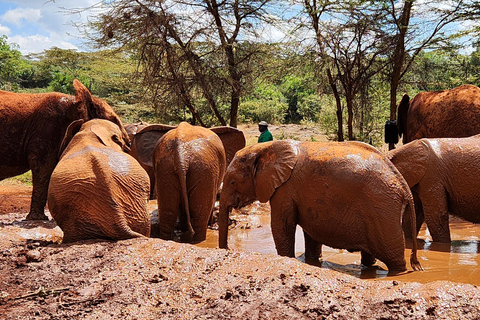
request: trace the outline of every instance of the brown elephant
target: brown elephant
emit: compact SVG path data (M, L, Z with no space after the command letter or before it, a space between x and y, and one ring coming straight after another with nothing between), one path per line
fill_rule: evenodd
M32 170L33 188L30 211L27 216L28 220L40 219L44 220L48 219L44 213L50 176L58 161L59 148L69 124L78 119L89 120L95 118L107 119L118 125L122 133L123 138L128 142L128 136L122 125L121 121L112 108L103 100L92 96L85 86L75 79L73 83L76 92L76 96L58 93L24 94L0 91L0 145L0 180L21 174L29 170Z
M409 96L405 94L402 99L398 107L397 127L399 136L403 138L404 144L417 139L426 138L465 137L475 135L480 133L480 88L472 85L463 85L450 90L426 92L420 92L410 101Z
M226 164L225 151L221 140L218 135L208 129L183 122L174 129L167 132L158 142L154 151L153 157L157 195L159 223L160 238L167 240L172 239L177 219L179 219L179 227L182 232L181 241L197 243L205 240L208 222L225 172Z
M109 121L100 119L96 119L83 123L83 119L72 123L68 128L62 147L66 146L58 164L52 174L48 191L48 206L53 217L64 233L63 243L67 243L87 239L108 239L119 240L150 235L150 217L147 211L149 188L149 181L148 176L135 159L126 153L128 150L127 141L123 139L123 133L117 125Z
M227 168L220 197L219 228L219 248L227 248L228 230L228 216L232 208L240 208L257 200L261 202L270 201L271 211L271 228L277 252L283 256L294 257L295 232L297 224L303 228L305 239L305 255L308 260L318 261L322 243L331 247L362 252L362 264L369 266L373 264L376 258L384 262L390 271L406 271L406 265L404 256L405 244L402 228L402 217L404 212L413 218L415 214L412 195L404 179L390 161L376 149L366 144L358 142L326 143L282 140L253 145L240 150ZM413 269L421 268L416 256L417 246L414 240L410 262ZM416 230L415 219L412 219L412 230Z
M137 123L133 123L125 124L124 127L127 133L130 140L131 141L133 141L134 136L141 130L149 125L147 122L141 121Z
M167 132L177 127L174 126L159 124L153 124L139 130L132 141L131 151L130 154L139 161L142 166L147 172L150 178L151 184L151 198L154 198L155 194L155 181L152 157L155 146L161 137ZM228 165L237 151L245 147L246 141L243 132L235 128L227 126L209 128L210 130L217 134L222 141L226 154L226 160Z
M388 157L404 177L415 196L415 204L417 215L417 230L425 221L434 242L451 242L449 227L449 214L457 216L474 223L480 223L480 199L479 195L480 185L480 134L466 138L452 138L422 139L413 141L403 146L388 152ZM407 231L406 236L411 236Z

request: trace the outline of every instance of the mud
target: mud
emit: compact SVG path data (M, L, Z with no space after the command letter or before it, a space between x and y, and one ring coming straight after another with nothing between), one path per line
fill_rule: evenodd
M457 229L466 230L459 238L470 234L471 239L455 240L450 247L437 248L428 241L428 236L423 229L423 246L419 253L425 272L410 272L390 277L381 265L369 270L362 270L359 265L360 255L324 247L323 261L320 267L307 265L301 261L303 246L299 233L297 248L298 260L276 256L268 224L268 205L256 203L232 216L237 223L230 232L230 251L207 247L216 247L217 232L209 229L208 240L196 246L155 239L117 241L85 241L67 245L59 244L63 234L53 221L23 221L28 209L29 197L21 196L29 193L29 188L0 185L1 208L17 208L18 212L0 213L0 314L4 319L277 319L476 319L480 317L480 291L476 285L437 280L450 279L452 269L461 264L468 266L455 281L478 283L477 254L476 226L459 224ZM156 203L150 202L150 211L154 211Z

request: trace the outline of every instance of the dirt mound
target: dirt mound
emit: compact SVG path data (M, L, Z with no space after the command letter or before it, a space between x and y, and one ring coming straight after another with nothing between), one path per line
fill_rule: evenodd
M136 239L127 241L111 242L86 241L68 245L62 245L39 241L30 241L23 245L1 250L0 259L0 312L4 319L72 319L84 318L111 319L280 319L363 319L367 318L386 319L474 319L480 317L479 289L473 286L441 282L426 284L393 282L389 281L365 281L329 270L312 267L293 259L276 256L214 249L203 249L188 245L154 239Z

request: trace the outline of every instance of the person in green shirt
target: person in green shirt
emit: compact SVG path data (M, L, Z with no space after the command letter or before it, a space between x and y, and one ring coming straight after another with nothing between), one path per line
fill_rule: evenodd
M268 129L268 123L265 121L261 121L259 124L259 130L261 133L258 139L258 143L270 141L274 140L273 139L273 137L271 133Z

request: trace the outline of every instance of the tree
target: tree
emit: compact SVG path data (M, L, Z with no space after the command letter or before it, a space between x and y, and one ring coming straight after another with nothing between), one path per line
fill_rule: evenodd
M26 79L32 72L32 66L27 60L23 58L20 52L16 48L15 50L15 45L9 45L7 42L8 38L4 34L0 38L0 84L4 87L9 84L9 85L13 84L20 87L25 77ZM12 89L9 86L8 89Z
M324 62L326 67L329 81L336 99L338 123L339 127L338 140L343 141L342 125L343 127L341 100L337 86L338 81L342 86L348 117L347 121L348 139L353 141L353 120L355 104L355 99L359 93L364 92L371 78L386 66L378 58L386 55L389 49L388 37L382 29L382 24L384 20L384 14L381 9L372 4L374 2L360 1L339 2L308 0L304 0L304 5L310 20L310 26L314 29L317 47L321 58ZM330 16L328 20L321 17L321 14Z
M143 75L143 80L157 108L165 110L174 107L180 110L186 107L199 124L206 125L203 114L199 113L201 101L205 101L219 124L226 125L225 116L222 112L223 105L228 104L230 126L236 126L239 103L244 86L245 75L252 72L250 64L253 58L260 53L254 43L261 39L260 29L263 23L272 22L271 15L273 11L266 10L274 0L263 0L247 1L229 0L218 2L214 0L180 0L164 1L142 0L121 0L116 2L102 1L108 9L89 25L97 32L89 34L90 40L100 47L126 48L135 52Z

